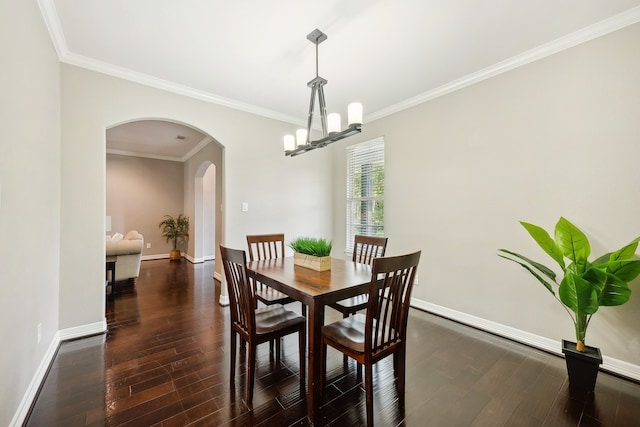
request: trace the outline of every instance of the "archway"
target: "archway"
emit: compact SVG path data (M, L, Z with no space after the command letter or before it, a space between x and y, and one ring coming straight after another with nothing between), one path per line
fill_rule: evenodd
M215 206L216 194L216 166L210 161L205 161L200 166L196 172L194 186L194 200L195 204L194 211L194 256L195 260L199 260L206 261L215 259L216 236L215 232L216 212Z

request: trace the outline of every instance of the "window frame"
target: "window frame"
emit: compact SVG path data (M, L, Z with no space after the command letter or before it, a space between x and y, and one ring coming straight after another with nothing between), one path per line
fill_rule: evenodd
M384 236L384 192L385 186L384 171L385 167L384 144L384 138L380 137L346 147L346 200L345 218L346 222L345 233L345 253L353 253L354 239L356 233L371 236ZM358 196L354 195L357 179L356 174L361 173L360 168L365 164L373 165L369 177L369 192L360 182L359 187L360 191L364 191L368 194ZM366 210L370 216L363 224L360 212L366 205L370 207ZM382 223L376 221L375 217L382 214ZM378 166L382 166L382 176L380 177L380 170ZM372 194L376 192L380 192L381 189L382 194ZM357 223L357 217L360 217L360 223ZM373 169L378 167L377 172Z

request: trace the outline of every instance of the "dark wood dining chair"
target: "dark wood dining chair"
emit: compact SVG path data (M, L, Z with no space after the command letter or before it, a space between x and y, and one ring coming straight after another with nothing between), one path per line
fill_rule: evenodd
M249 255L249 261L276 259L284 257L285 249L284 234L265 234L261 235L246 235ZM280 304L286 304L297 301L285 294L259 282L254 282L256 298L265 305ZM306 307L302 303L302 314L306 317Z
M374 258L381 257L385 255L388 237L378 237L359 235L355 235L354 246L352 260L354 262L371 265ZM344 318L366 308L368 300L368 293L360 295L329 304L330 307L342 313Z
M352 260L358 263L371 265L374 258L381 257L385 255L388 237L379 237L359 235L355 235L354 240L354 244ZM341 300L337 302L329 304L330 307L342 313L343 319L362 310L364 310L367 306L369 294L362 294L356 296ZM346 372L348 365L348 357L345 355L343 359L343 367ZM358 364L357 378L361 379L361 368Z
M236 334L247 343L248 349L246 397L247 406L252 404L254 383L257 345L279 339L287 335L297 332L299 337L300 379L301 396L305 394L305 372L306 318L285 308L280 304L274 304L258 308L253 286L250 282L246 270L246 255L244 251L232 249L220 246L222 260L226 278L230 302L231 320L230 382L233 388L235 380L236 346Z
M324 390L326 372L327 346L335 348L364 366L365 380L367 425L373 426L373 365L387 356L394 355L393 365L398 393L400 407L404 408L405 394L406 334L410 299L421 251L405 255L373 259L368 304L366 314L358 313L322 327L322 338L321 355L322 365L321 386Z

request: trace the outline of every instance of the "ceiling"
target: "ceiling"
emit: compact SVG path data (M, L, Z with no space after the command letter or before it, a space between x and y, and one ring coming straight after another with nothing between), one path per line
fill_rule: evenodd
M640 0L422 0L327 0L311 2L303 0L184 0L180 1L160 0L39 0L44 18L61 61L297 125L304 125L308 111L310 90L306 85L315 75L315 47L305 36L317 27L329 36L319 47L319 75L328 80L325 90L328 112L339 112L346 118L346 104L356 100L364 105L364 124L385 116L631 24L640 21ZM175 140L186 129L164 126L167 136L158 152L180 159L194 146L177 151L184 143ZM116 142L112 149L126 151L126 132L119 130ZM151 122L134 130L149 129Z

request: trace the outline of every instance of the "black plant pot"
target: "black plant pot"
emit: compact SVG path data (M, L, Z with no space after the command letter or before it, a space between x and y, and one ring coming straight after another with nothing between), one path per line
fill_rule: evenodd
M566 363L569 379L570 387L581 389L591 392L594 390L599 367L602 363L602 356L599 348L586 346L586 352L580 352L576 350L576 343L565 340L562 340L562 351L565 356Z

